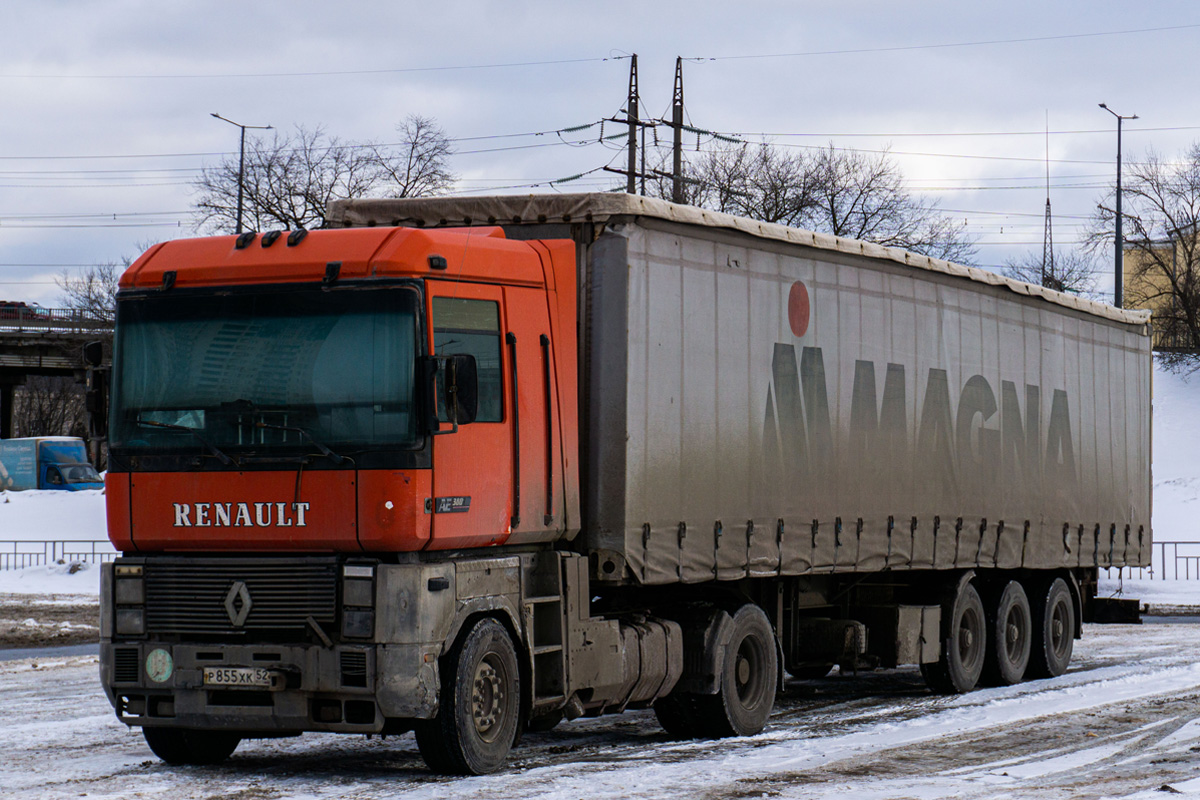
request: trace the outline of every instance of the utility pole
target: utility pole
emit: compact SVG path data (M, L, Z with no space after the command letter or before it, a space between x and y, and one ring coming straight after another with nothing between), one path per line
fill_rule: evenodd
M677 56L674 91L672 105L673 151L673 166L672 173L673 179L672 200L676 203L683 203L682 156L683 104L683 89L682 58Z
M604 171L616 173L626 176L626 192L630 194L638 194L638 179L641 178L642 195L645 195L645 145L644 128L654 127L656 123L643 121L638 117L640 101L638 86L637 55L632 53L629 87L624 119L607 118L611 121L621 124L628 124L628 156L627 169L623 170L607 166L603 167ZM638 139L639 127L643 132L641 169L639 171L638 152Z
M1118 308L1123 307L1123 248L1122 225L1121 152L1121 136L1122 122L1126 119L1135 120L1139 118L1137 115L1123 116L1116 113L1103 102L1098 105L1117 118L1117 175L1116 192L1114 277L1114 305Z
M245 132L247 128L267 130L273 129L271 125L263 126L244 125L225 118L219 114L214 112L211 116L241 128L240 137L237 204L236 227L236 233L240 235L243 231L244 163Z
M638 149L637 142L639 101L637 59L636 53L631 56L631 66L626 113L628 121L628 152L627 193L636 194L636 177L638 166L637 157Z
M1046 196L1044 242L1040 285L1043 287L1052 288L1062 291L1064 287L1054 274L1054 259L1052 233L1052 218L1050 194L1050 178L1048 126L1048 109L1047 111L1046 134ZM1048 284L1048 278L1053 282Z

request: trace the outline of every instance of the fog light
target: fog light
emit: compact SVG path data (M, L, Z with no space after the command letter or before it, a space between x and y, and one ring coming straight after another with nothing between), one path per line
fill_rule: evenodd
M370 610L345 610L343 616L343 636L354 638L369 638L373 636L374 626L374 612Z
M146 707L146 699L144 695L127 695L121 697L121 702L122 714L129 716L141 716L145 715Z
M115 582L115 602L119 605L140 605L145 603L144 581L139 578L118 578Z
M143 635L145 632L144 609L140 608L117 608L116 612L115 625L117 634L126 635Z

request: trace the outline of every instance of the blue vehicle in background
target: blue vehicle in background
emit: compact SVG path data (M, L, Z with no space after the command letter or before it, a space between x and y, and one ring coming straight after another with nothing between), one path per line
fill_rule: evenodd
M88 461L86 447L82 439L75 437L33 437L0 440L0 490L12 491L38 489L75 491L104 488L103 480Z

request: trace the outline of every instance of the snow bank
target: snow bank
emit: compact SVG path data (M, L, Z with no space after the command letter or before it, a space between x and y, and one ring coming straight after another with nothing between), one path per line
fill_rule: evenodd
M1160 541L1200 541L1200 426L1196 422L1200 417L1200 372L1187 376L1171 373L1156 366L1154 374L1152 465L1154 486L1153 501L1153 537Z
M38 541L61 540L81 541L94 540L107 540L104 491L100 490L87 490L76 492L41 490L0 492L0 541L17 540L34 540Z
M99 596L99 565L87 562L73 561L65 563L11 570L0 570L0 594L63 594Z

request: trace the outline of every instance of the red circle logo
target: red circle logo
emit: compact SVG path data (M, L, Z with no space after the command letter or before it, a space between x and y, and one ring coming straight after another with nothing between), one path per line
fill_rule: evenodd
M788 300L788 314L790 326L793 333L798 338L804 336L808 328L810 317L810 303L807 288L802 282L796 281L791 287Z

